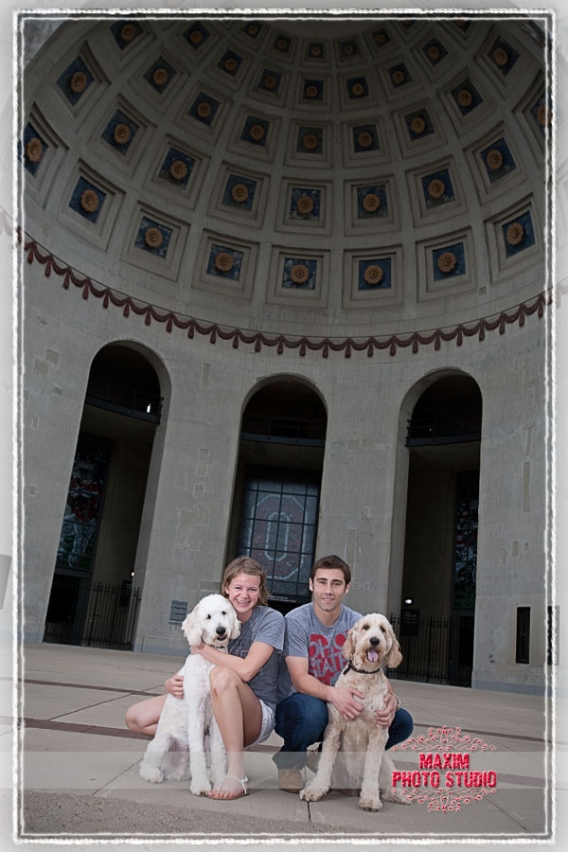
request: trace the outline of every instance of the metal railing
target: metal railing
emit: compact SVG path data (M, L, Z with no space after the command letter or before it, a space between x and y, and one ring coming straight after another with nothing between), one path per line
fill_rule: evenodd
M277 443L288 443L302 445L325 446L325 438L326 426L325 422L294 418L248 415L243 418L241 429L241 437L246 440L253 440Z
M160 422L163 402L163 397L146 391L128 387L124 387L110 383L106 385L89 384L86 396L86 402L90 404L139 418Z
M451 441L479 440L481 436L481 424L479 416L465 415L453 417L439 417L413 418L408 420L407 437L407 444L441 443Z
M130 650L132 646L133 635L139 603L141 598L139 589L126 582L121 585L98 583L92 585L81 645L96 645L111 648Z
M403 658L400 666L388 672L389 678L448 684L467 687L471 685L473 646L474 615L457 615L446 618L424 617L411 620L405 612L401 615L392 615L390 620L399 642Z

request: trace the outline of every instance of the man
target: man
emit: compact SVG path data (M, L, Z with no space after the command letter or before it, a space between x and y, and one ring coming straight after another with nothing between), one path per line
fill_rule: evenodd
M343 599L350 589L351 573L349 566L337 556L328 556L317 560L311 569L309 585L313 601L286 614L286 632L283 654L286 662L281 671L275 729L285 742L273 759L278 768L279 789L296 793L304 787L301 770L306 764L308 746L321 741L328 721L327 702L331 702L346 719L355 719L364 708L358 699L363 697L359 691L350 687L335 688L334 684L346 663L341 651L348 631L362 615L343 604ZM377 725L389 728L388 748L407 739L413 731L413 720L408 712L400 708L400 703L389 682L389 690L384 709L376 714Z

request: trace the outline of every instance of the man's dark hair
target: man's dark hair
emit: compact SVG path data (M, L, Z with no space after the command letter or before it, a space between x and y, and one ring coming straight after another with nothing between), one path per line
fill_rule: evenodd
M323 568L339 569L343 573L346 585L351 582L351 571L346 562L336 555L330 555L318 559L313 565L310 574L310 578L313 582L316 573L318 569Z

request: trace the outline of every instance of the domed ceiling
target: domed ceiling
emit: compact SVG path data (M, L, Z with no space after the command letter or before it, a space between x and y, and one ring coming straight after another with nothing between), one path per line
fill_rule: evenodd
M48 254L92 283L91 292L115 304L151 305L155 316L168 315L270 334L352 336L400 333L474 321L533 304L544 289L546 137L550 119L542 29L527 18L323 20L140 17L72 20L62 24L26 68L21 145L25 190L25 239L37 241L37 257Z

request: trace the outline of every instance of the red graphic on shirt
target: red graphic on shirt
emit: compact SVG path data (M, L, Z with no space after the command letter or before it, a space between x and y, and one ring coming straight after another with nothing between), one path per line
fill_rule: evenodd
M339 634L333 638L331 642L322 634L310 634L309 651L309 673L315 677L321 682L330 685L337 674L344 668L346 661L341 652L346 639L345 634Z

